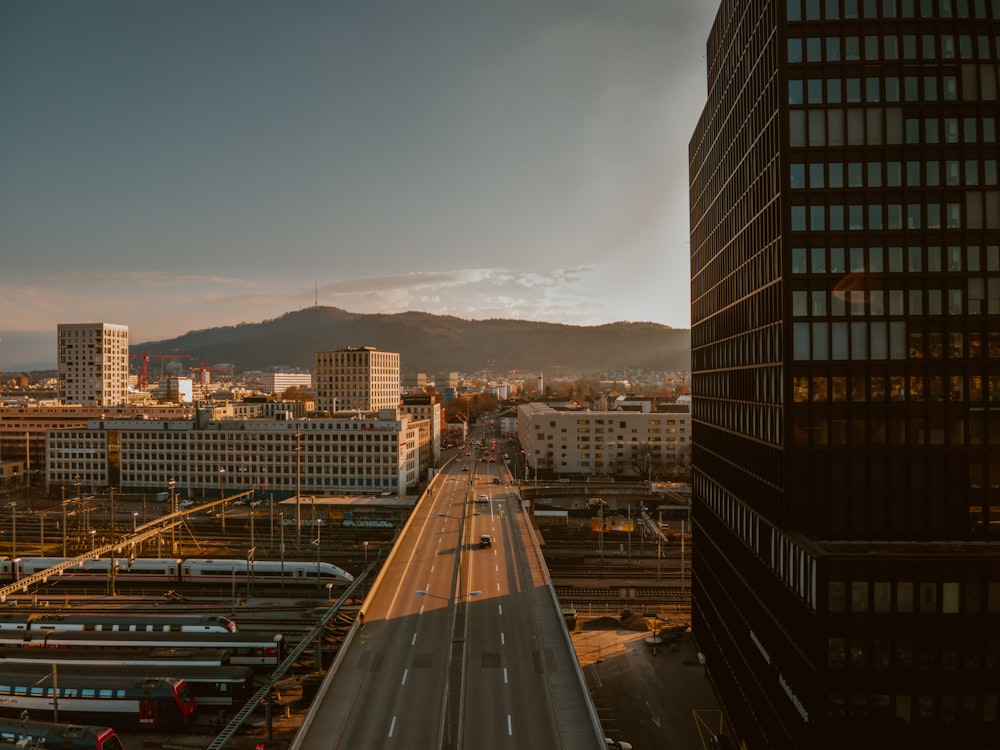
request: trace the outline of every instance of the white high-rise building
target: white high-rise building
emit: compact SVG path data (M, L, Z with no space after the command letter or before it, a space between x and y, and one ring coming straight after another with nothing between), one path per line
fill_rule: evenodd
M58 351L58 395L61 402L92 406L114 406L127 403L129 372L128 327L123 325L100 323L73 323L57 325Z
M328 352L318 352L316 362L316 405L318 410L332 412L349 410L372 411L398 408L400 403L400 362L398 353L384 352L372 347L350 347Z

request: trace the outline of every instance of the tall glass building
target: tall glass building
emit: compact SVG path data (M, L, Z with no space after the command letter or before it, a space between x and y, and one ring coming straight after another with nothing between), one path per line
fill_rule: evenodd
M997 170L1000 103L1000 0L723 0L707 44L708 98L690 145L694 530L694 632L734 734L747 748L1000 747L1000 193Z

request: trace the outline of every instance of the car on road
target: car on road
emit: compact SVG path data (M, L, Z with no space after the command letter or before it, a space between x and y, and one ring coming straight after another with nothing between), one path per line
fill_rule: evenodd
M481 534L479 541L479 545L481 548L490 547L492 546L492 537L487 534Z
M467 472L469 471L469 467L467 466L463 466L461 470L463 472Z
M490 502L489 501L489 497L485 494L480 494L477 499L477 502L486 503Z
M495 484L499 485L501 483L499 477L494 477L493 480L493 484Z

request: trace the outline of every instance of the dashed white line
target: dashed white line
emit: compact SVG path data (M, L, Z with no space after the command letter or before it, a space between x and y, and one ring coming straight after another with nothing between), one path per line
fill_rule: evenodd
M408 673L408 669L404 669L403 676L402 675L401 685L405 685Z
M417 633L414 633L411 642L411 646L415 645L417 638Z
M502 616L503 615L503 611L502 604L499 604L498 607L498 615Z
M508 735L511 736L512 734L512 718L510 714L507 715Z
M504 683L508 685L508 671L506 667L504 667L503 671L503 675Z
M501 645L505 645L505 637L503 632L501 632L500 635Z
M391 720L389 731L387 736L391 738L393 735L395 725L396 721L396 716L393 716L392 721Z

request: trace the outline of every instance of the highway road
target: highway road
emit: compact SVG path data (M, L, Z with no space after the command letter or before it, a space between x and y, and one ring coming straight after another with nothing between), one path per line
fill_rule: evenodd
M560 613L545 576L544 564L503 464L474 464L475 458L460 456L441 472L415 510L364 605L364 624L355 628L343 647L293 744L292 750L316 750L406 747L414 748L603 748L603 740ZM479 544L483 533L493 538L490 547ZM470 462L471 471L462 472L462 464Z

